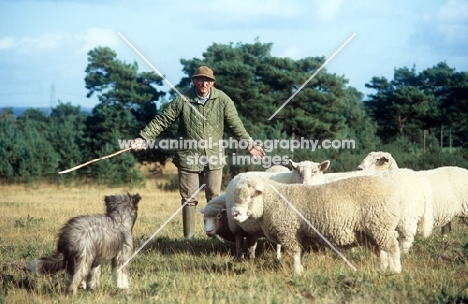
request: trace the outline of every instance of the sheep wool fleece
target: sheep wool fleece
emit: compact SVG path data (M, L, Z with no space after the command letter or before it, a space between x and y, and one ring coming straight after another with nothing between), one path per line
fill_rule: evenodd
M193 88L185 94L185 98L178 96L139 133L146 140L153 140L179 118L179 124L177 134L177 139L179 143L184 143L184 145L176 150L173 162L179 169L191 172L200 172L204 170L204 162L200 161L201 157L210 160L209 166L209 170L221 169L225 163L224 150L218 143L222 140L225 128L229 130L238 139L250 141L250 137L238 115L233 101L221 90L212 87L210 93L209 98L204 105L197 96ZM202 141L208 141L201 145L197 143ZM187 144L191 142L191 147Z

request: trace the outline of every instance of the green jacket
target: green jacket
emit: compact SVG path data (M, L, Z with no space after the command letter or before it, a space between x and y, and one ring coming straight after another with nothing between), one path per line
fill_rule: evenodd
M187 102L179 95L169 104L167 108L154 118L139 134L146 140L153 140L179 118L179 123L176 141L184 143L185 147L179 146L176 150L173 162L179 169L192 172L201 172L207 164L210 170L219 169L225 164L224 147L218 144L223 138L225 127L235 136L239 139L251 140L249 135L238 116L234 103L223 91L212 87L210 92L210 96L206 103L202 105L193 88L185 95ZM190 142L198 141L201 140L206 140L208 144L211 140L212 145L198 145L190 147Z

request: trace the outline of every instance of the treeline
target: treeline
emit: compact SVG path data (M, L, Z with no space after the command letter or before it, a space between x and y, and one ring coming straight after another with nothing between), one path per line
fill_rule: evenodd
M232 164L231 155L246 155L246 151L227 150L228 164L225 168L225 180L244 170L257 170L274 163L273 155L287 156L296 161L307 159L317 161L332 160L330 171L354 170L361 160L371 151L383 150L392 153L401 167L420 169L449 165L468 167L468 155L465 148L468 143L468 73L456 71L443 62L421 72L405 67L395 69L394 78L373 77L366 86L374 90L374 94L365 96L350 85L345 77L322 70L283 108L273 117L278 108L326 61L324 57L312 57L296 60L271 56L271 45L258 42L251 44L213 44L207 49L202 58L182 59L181 63L186 76L180 80L177 89L184 92L190 85L190 75L201 65L208 65L215 71L217 80L215 86L224 91L234 100L241 119L252 137L259 140L291 140L303 138L313 140L353 140L354 146L325 149L295 149L283 146L276 147L261 164ZM85 82L89 97L96 94L100 102L90 113L81 112L79 106L73 106L71 102L61 103L48 115L37 109L30 109L15 118L11 109L4 109L0 116L0 124L3 131L0 135L0 179L5 182L26 183L42 180L64 183L78 183L89 182L110 185L130 184L138 185L144 183L144 177L135 165L139 162L157 162L163 165L172 154L171 150L155 149L139 152L124 153L108 160L100 161L68 174L57 175L57 172L120 150L119 140L131 140L176 95L175 91L162 91L163 79L153 72L139 72L137 62L130 64L118 59L114 51L106 47L98 47L88 53ZM161 134L160 139L175 139L176 129L176 124Z

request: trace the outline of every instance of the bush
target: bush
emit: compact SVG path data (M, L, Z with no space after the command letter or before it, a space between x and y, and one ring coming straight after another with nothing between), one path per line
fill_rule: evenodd
M166 175L166 179L165 182L157 184L157 188L164 191L178 191L179 189L179 182L178 175L173 173L170 173Z

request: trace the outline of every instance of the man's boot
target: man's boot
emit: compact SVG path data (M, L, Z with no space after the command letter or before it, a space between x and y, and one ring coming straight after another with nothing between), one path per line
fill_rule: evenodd
M194 235L195 229L195 222L196 206L194 205L187 205L182 208L183 223L183 232L184 236L186 239L190 239Z

